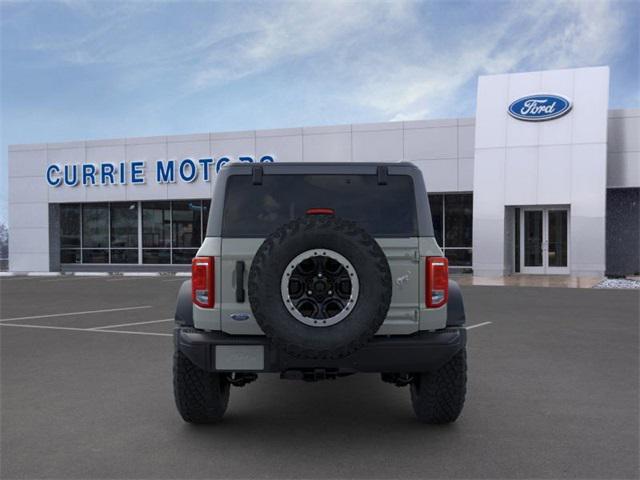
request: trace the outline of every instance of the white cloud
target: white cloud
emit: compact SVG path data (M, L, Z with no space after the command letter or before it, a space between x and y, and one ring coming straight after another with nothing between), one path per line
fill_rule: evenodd
M122 69L145 69L157 76L165 72L183 71L185 80L183 87L187 92L214 87L265 71L289 61L304 60L321 53L331 56L350 51L355 38L375 38L391 28L397 28L403 23L411 24L414 5L409 0L383 1L312 1L240 3L195 3L194 12L206 9L206 15L185 26L174 25L161 15L158 19L167 30L157 31L145 21L164 4L157 2L129 2L109 4L76 0L60 0L60 4L78 16L80 29L73 28L64 33L48 34L42 31L29 47L52 55L51 60L79 66L104 65ZM137 79L140 71L131 74Z
M316 1L312 2L206 3L193 5L207 12L184 27L162 17L162 6L173 5L154 2L131 2L108 4L64 0L66 7L83 17L93 19L84 30L42 37L31 47L49 53L53 62L64 62L78 66L106 65L116 72L114 81L123 88L134 89L148 81L164 78L172 79L180 96L186 96L280 68L289 69L296 78L312 83L313 89L328 83L345 105L373 110L375 117L399 120L456 114L450 105L458 100L461 90L480 74L600 64L624 43L622 38L624 21L615 4L608 1L590 1L485 3L495 11L477 22L460 25L451 22L447 31L442 28L439 10L448 8L444 3L425 4L408 1L377 2ZM145 23L158 10L163 21Z
M453 114L451 106L464 85L475 80L478 75L530 69L549 69L600 64L621 46L624 21L612 2L591 2L574 0L570 2L517 2L501 13L492 25L480 25L476 28L454 31L445 55L425 57L423 62L407 61L400 55L389 55L385 70L393 73L383 76L370 76L371 80L361 87L356 94L357 102L380 111L391 120L405 120ZM361 76L367 77L369 58L360 65ZM421 42L420 37L407 40Z
M218 39L209 46L203 68L193 80L193 85L198 88L207 87L267 70L286 61L306 58L322 52L339 55L341 50L350 48L354 37L360 37L364 34L374 36L391 19L407 19L406 12L408 3L403 0L390 3L374 2L347 2L334 0L319 2L298 2L278 4L279 8L270 7L265 10L258 10L244 19L243 24L253 25L251 29L237 38L233 44L224 43Z

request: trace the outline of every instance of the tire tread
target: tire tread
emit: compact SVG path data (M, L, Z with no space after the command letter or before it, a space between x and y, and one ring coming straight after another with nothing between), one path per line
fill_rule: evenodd
M265 240L254 257L249 276L249 298L251 307L257 321L264 332L270 339L276 348L280 348L295 357L317 359L333 359L345 357L359 349L371 339L379 328L385 318L391 302L392 288L391 274L385 254L377 243L374 238L352 221L326 215L301 217L281 226ZM381 282L384 286L382 295L377 304L377 310L374 317L376 321L369 324L358 337L344 344L333 347L329 350L317 350L303 347L286 342L275 334L269 319L260 314L263 308L258 297L250 293L260 290L260 280L263 276L267 268L266 264L274 251L282 248L284 243L292 236L302 232L309 232L315 230L333 233L350 237L363 249L381 275Z
M180 351L174 351L173 375L174 393L176 405L183 419L189 423L215 423L222 419L228 405L230 385L223 374L204 371L194 364Z
M414 411L418 419L429 424L442 424L454 422L460 414L463 408L465 399L467 374L466 349L464 347L446 363L435 372L425 372L417 374L417 378L411 386L411 398Z

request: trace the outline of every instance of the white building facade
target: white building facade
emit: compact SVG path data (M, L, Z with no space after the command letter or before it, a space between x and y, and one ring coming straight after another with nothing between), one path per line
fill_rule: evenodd
M202 239L218 170L229 162L332 162L411 161L420 167L425 178L437 239L454 267L485 276L525 273L586 275L630 275L640 271L638 230L640 179L640 110L608 110L609 74L608 67L585 68L479 77L476 116L472 118L346 125L9 146L9 207L10 239L9 268L13 271L79 271L174 270L186 268Z

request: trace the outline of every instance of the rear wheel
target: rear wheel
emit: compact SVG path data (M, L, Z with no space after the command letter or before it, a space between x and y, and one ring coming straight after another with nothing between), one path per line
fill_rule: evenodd
M456 420L460 414L464 404L466 392L467 367L466 360L466 349L463 348L445 364L434 372L425 372L416 374L411 386L411 398L414 411L420 421L430 424L441 424L450 423Z
M177 350L174 354L173 369L173 381L175 401L180 414L186 422L198 424L215 423L222 418L227 408L229 398L230 384L225 374L208 372L201 369L190 361L184 354Z

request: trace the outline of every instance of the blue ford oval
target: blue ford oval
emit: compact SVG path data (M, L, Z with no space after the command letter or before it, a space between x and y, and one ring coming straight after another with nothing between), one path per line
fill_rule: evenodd
M569 112L572 107L571 101L567 98L562 96L549 94L537 94L523 97L516 100L509 105L508 111L511 116L520 120L529 121L541 121L554 119L562 116Z

